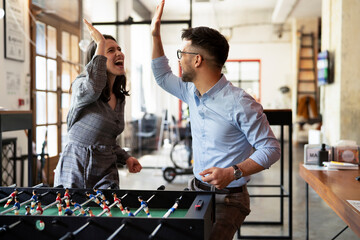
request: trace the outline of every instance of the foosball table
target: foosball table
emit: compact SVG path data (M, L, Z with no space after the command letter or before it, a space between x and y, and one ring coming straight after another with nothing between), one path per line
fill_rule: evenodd
M0 187L0 239L113 239L208 239L210 234L215 217L215 203L214 194L208 192L182 191L164 191L165 187L161 186L156 191L146 190L77 189L49 188L45 187L37 188L22 188Z

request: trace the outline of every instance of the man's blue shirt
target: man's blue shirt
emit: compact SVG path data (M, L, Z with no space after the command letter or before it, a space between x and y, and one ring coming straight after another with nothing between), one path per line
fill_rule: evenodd
M171 69L168 64L168 59L164 56L152 60L152 68L155 79L160 87L189 105L193 150L194 165L193 170L194 174L197 179L201 180L200 172L211 167L215 167L226 168L250 158L260 165L267 169L280 158L280 146L270 127L261 105L242 89L234 86L228 81L223 74L221 78L214 86L201 96L194 84L190 82L186 83L172 73ZM237 187L245 184L250 180L250 176L246 176L230 183L227 187Z

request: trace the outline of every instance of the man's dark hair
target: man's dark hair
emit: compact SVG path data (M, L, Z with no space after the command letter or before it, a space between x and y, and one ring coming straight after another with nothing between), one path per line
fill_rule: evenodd
M212 57L214 57L215 66L221 69L225 63L227 59L229 50L229 45L225 37L218 31L214 29L207 27L198 27L194 28L183 29L181 38L187 40L191 40L192 46L203 49Z
M125 74L120 76L116 76L116 78L113 87L113 93L115 94L116 98L120 99L122 103L125 99L125 96L129 96L129 91L126 90L126 78ZM97 45L93 40L89 45L87 49L86 58L85 60L87 65L90 62L94 55L97 47ZM105 87L102 92L100 96L100 99L104 102L108 102L110 99L110 87L108 83L109 82L107 82ZM106 39L110 39L116 42L115 38L110 35L103 34L104 38Z

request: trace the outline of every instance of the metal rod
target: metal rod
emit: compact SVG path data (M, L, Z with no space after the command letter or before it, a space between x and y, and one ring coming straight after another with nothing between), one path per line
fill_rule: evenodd
M138 21L126 20L126 21L119 22L121 21L109 22L96 22L92 23L93 26L98 25L104 25L102 26L109 25L114 25L118 26L123 25L149 25L151 24L151 20ZM191 21L189 20L164 20L160 22L162 23L160 24L186 24L191 25Z
M306 191L306 240L310 239L309 238L309 192L308 185L307 181L305 185Z
M170 215L171 214L176 210L183 196L182 194L177 200L176 198L176 200L172 207L164 214L162 218L168 218ZM161 228L163 224L161 223L160 223L149 236L149 239L153 239L157 233Z
M336 236L333 236L335 237L331 239L334 240L348 228L348 226L347 226L341 230Z
M107 238L107 240L111 240L114 239L117 234L125 227L126 223L125 221L116 231L115 229L115 232ZM166 186L162 185L156 190L163 190L166 188L164 187ZM146 201L148 202L157 194L155 193ZM142 206L138 209L138 211L142 211L140 210L144 207ZM135 213L134 214L136 217Z

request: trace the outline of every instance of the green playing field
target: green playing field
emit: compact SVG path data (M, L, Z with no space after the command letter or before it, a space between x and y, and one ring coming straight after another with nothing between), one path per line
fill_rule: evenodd
M153 209L149 208L149 211L152 217L156 217L160 218L169 210L167 209ZM44 211L42 215L49 216L58 216L58 209L56 206L52 206ZM178 209L168 217L172 217L181 218L185 216L188 210L189 209ZM127 214L122 214L122 213L118 207L115 206L111 208L111 212L113 217L128 217ZM91 209L94 215L96 216L102 212L102 208L99 206L91 206ZM4 204L1 204L0 209L0 214L5 211L6 211L13 207L13 204L10 204L8 208L4 208ZM147 217L146 213L142 210L141 210L136 217ZM25 206L22 206L19 212L19 215L25 215ZM4 215L14 215L14 211L10 211ZM138 208L134 208L130 210L133 214L137 209ZM79 215L80 214L79 210L75 211L75 215ZM43 205L42 208L44 209L47 205ZM105 217L106 217L106 214L101 215ZM84 205L84 209L88 208ZM72 206L71 209L75 209ZM64 210L63 213L64 215Z

